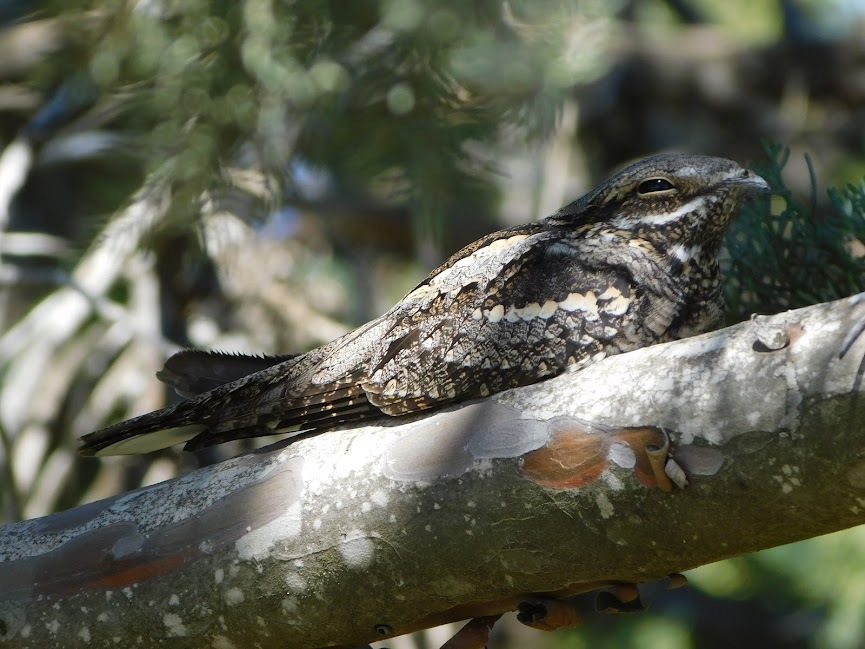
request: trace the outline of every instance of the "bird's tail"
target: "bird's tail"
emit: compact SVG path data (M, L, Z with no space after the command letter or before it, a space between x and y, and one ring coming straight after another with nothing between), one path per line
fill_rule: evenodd
M170 358L157 376L189 400L108 427L82 437L79 453L86 456L142 454L185 442L184 450L195 450L232 440L286 433L301 437L300 431L313 430L320 432L340 424L357 421L382 413L368 399L357 377L348 375L340 382L294 386L294 394L286 396L287 386L291 387L296 378L297 364L304 356L246 356L187 350Z
M122 455L147 453L187 441L203 430L206 426L198 421L197 411L189 400L121 422L83 436L79 453L84 456Z
M188 441L207 428L203 420L212 411L195 400L198 396L212 391L246 376L299 357L295 355L269 356L250 356L189 349L179 352L168 359L157 377L174 388L179 395L190 400L124 421L83 436L79 454L86 456L121 455L146 453Z

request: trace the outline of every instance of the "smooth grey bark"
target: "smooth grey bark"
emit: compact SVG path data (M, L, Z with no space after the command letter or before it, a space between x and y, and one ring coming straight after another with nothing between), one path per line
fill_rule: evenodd
M86 647L131 646L305 648L360 644L434 624L511 609L526 594L579 592L601 583L644 581L731 556L865 523L865 400L861 378L865 348L865 294L852 298L751 321L715 333L610 358L588 369L436 415L324 434L289 445L282 443L173 480L53 515L0 528L0 638L7 647ZM657 487L645 447L662 443L666 433L674 444L672 455L688 476L688 489L665 492Z

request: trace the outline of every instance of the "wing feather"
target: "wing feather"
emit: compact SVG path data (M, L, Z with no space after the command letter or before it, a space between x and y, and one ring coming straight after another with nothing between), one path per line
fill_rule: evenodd
M568 249L556 244L546 247L536 239L523 241L508 252L506 265L496 272L473 269L472 281L463 281L464 290L456 295L443 291L435 295L413 316L403 318L392 339L385 341L387 351L372 364L369 377L363 384L370 402L388 415L400 415L453 402L478 398L561 374L571 365L581 367L608 355L645 345L647 340L662 341L679 312L660 272L652 273L660 278L657 288L643 287L638 291L631 269L647 262L642 251L632 250L631 265L612 267L606 259L592 259L592 249ZM625 324L627 320L643 321L649 330L636 331ZM643 314L643 318L630 318L637 310ZM486 284L480 277L492 278Z
M190 398L236 380L290 360L298 358L298 355L262 356L254 356L192 349L188 349L177 353L168 358L163 367L157 374L157 378L169 385L183 398Z

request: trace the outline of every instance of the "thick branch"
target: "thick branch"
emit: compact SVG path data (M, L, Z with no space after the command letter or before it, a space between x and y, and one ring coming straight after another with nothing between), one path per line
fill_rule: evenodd
M753 321L701 337L611 358L582 371L434 416L330 433L243 456L171 481L62 513L0 528L0 636L11 646L113 647L117 637L149 647L170 638L173 647L314 647L359 644L442 622L508 610L527 594L578 592L606 582L648 580L726 557L822 534L865 522L865 409L860 362L865 351L865 296ZM664 442L665 432L673 440L675 461L688 473L690 487L668 493L658 489L644 449Z

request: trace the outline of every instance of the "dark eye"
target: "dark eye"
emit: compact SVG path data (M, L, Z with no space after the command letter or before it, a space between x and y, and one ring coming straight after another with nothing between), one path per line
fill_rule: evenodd
M645 194L669 191L675 189L674 185L668 180L664 178L652 178L641 182L637 189L639 194Z

